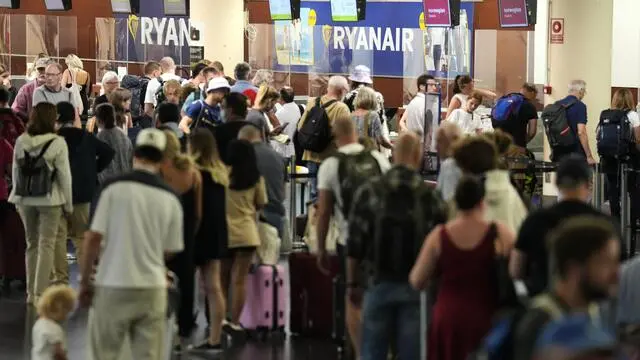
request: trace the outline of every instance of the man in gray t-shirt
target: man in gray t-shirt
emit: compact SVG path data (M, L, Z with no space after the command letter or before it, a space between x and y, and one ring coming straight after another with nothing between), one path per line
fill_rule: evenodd
M37 88L34 92L32 105L34 106L40 103L49 103L56 105L61 102L69 102L73 104L77 113L82 104L78 104L74 98L70 90L61 86L61 78L63 70L61 65L57 63L54 63L47 66L45 73L46 79L45 84Z

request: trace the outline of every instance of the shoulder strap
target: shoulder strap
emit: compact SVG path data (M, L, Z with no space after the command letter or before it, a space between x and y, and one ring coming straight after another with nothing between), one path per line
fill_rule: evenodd
M322 106L325 110L327 108L338 101L334 99L329 101L324 104L322 104Z
M533 299L532 308L544 310L546 312L554 319L558 319L562 317L563 312L559 305L555 301L552 297L547 294L543 294Z
M565 109L565 110L571 107L576 104L579 100L572 100L574 99L570 100L567 104L562 104L562 105Z
M199 100L197 101L201 104L201 108L195 120L192 124L192 129L196 129L198 126L203 117L204 112L205 110L205 106L206 106L203 100Z
M34 158L33 159L37 161L38 160L43 157L46 152L50 146L56 139L56 138L49 140L43 147L37 156Z

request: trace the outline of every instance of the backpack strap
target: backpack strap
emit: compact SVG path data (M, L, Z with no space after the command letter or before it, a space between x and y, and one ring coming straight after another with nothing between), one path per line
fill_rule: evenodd
M335 100L331 100L323 104L322 103L322 108L326 109L330 106L339 101L337 100L333 99ZM320 101L320 98L317 98L317 102L319 105Z
M206 105L203 100L199 100L197 101L201 104L201 108L195 120L192 124L191 129L196 129L201 121L203 117L203 115L205 111L205 107Z
M45 143L43 147L39 153L33 160L37 161L38 160L42 158L50 146L56 139L57 138L54 138Z
M562 107L566 110L574 105L580 101L577 99L572 99L566 104L561 104Z

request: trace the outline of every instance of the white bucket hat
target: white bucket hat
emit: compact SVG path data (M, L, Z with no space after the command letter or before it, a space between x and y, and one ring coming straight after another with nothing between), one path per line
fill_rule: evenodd
M371 76L371 72L370 68L364 65L357 65L353 70L349 77L349 80L355 82L366 84L373 84L373 82Z

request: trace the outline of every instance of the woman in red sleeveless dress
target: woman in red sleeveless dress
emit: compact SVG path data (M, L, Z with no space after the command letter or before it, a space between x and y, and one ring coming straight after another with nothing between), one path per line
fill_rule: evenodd
M459 212L455 219L434 229L427 238L410 276L410 280L415 289L424 290L437 273L438 279L438 289L436 301L430 316L430 326L428 336L428 360L465 360L478 346L491 327L491 321L497 306L495 263L496 254L508 254L513 245L514 235L504 224L485 221L484 185L481 180L469 177L465 177L458 186L455 197Z

